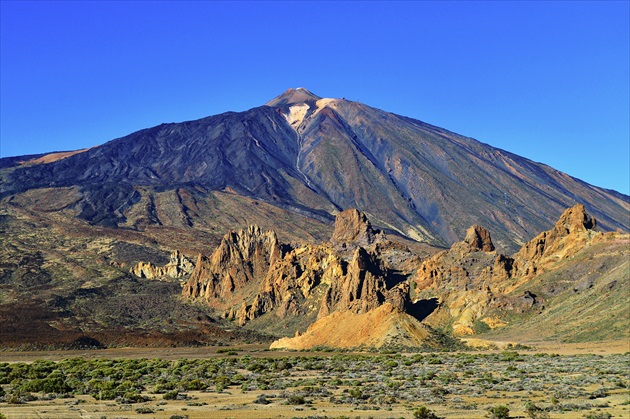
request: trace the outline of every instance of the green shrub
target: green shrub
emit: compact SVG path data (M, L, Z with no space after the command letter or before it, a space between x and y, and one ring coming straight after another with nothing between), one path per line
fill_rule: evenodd
M286 404L291 405L302 405L306 404L306 401L304 397L302 396L296 395L292 395L287 399Z
M67 383L59 371L55 371L45 378L32 379L24 382L20 387L23 391L30 392L54 393L58 394L71 392L72 388Z
M219 354L225 354L229 356L238 355L238 350L241 350L237 348L232 349L226 348L221 348L223 349L218 349L216 352Z
M162 397L165 400L176 400L179 393L177 390L173 390L165 393Z
M393 360L389 360L391 361L387 361L386 366L389 368L394 368L398 366L398 362L397 362Z
M538 406L534 403L530 401L528 401L525 405L525 410L529 418L534 419L549 419L549 415L545 410Z
M604 388L599 388L593 392L587 397L590 399L594 399L606 397L608 396L608 391Z
M255 402L253 403L266 405L271 403L272 402L268 400L264 394L260 394L254 401Z
M125 393L124 394L120 400L123 403L139 403L147 401L147 398L139 393L134 391L129 391ZM154 413L152 412L147 412L150 413Z
M424 406L421 406L415 410L413 414L415 419L445 419L442 417L438 416L431 410Z
M167 392L175 389L175 383L171 382L168 382L164 383L160 383L155 386L154 391L156 393L165 393Z
M194 379L189 381L180 383L184 389L190 391L199 390L203 390L207 388L207 384L204 383L197 379Z
M5 402L9 404L22 404L31 401L37 400L37 398L31 394L20 389L16 389L6 398Z
M508 419L510 418L509 413L509 409L507 406L503 405L497 405L499 406L494 406L489 408L486 417L490 418L491 419Z
M473 323L473 328L474 334L482 334L488 332L492 330L489 325L485 322L478 320Z
M350 396L357 399L362 399L363 397L363 392L358 388L350 388L349 391Z
M522 361L523 359L518 352L514 351L505 351L501 352L501 356L500 360L503 361L509 362L518 361Z
M136 407L135 411L140 414L150 414L154 413L154 410L152 408L145 406L137 408Z

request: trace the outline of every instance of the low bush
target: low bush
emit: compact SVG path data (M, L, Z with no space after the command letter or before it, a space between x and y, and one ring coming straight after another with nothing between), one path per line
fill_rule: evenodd
M421 406L415 410L413 414L415 419L444 419L444 417L437 416L433 411L424 406Z
M149 407L144 406L142 407L136 408L135 411L140 414L150 414L154 413L154 411L153 409Z
M549 414L545 410L538 406L534 403L530 401L525 404L525 410L529 418L534 419L549 419Z
M510 417L509 413L509 409L507 406L503 405L498 405L496 406L490 407L486 416L487 417L491 419L509 419Z
M303 405L307 403L304 397L299 395L292 395L287 398L286 403L286 404L291 405Z

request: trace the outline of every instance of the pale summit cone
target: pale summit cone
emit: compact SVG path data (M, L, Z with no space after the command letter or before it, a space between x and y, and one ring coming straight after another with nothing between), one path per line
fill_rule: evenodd
M315 101L323 99L304 88L300 87L298 88L291 88L287 90L283 93L277 97L266 103L267 106L274 107L282 107L288 105L301 104L305 103L309 101Z

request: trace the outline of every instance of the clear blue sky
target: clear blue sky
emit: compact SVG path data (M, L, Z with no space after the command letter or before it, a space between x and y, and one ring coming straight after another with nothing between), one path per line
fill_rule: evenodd
M538 2L328 2L87 2L1 1L0 157L91 147L159 123L194 119L230 110L241 111L263 104L290 87L305 87L323 97L342 97L434 124L551 166L595 185L630 193L630 89L629 2L542 1Z

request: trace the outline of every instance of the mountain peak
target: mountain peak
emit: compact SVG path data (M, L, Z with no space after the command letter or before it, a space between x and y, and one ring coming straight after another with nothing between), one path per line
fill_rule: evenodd
M308 101L316 101L322 99L322 98L314 94L308 90L299 86L298 88L290 88L283 93L281 95L266 103L267 106L280 107L287 105L298 104L304 103Z

